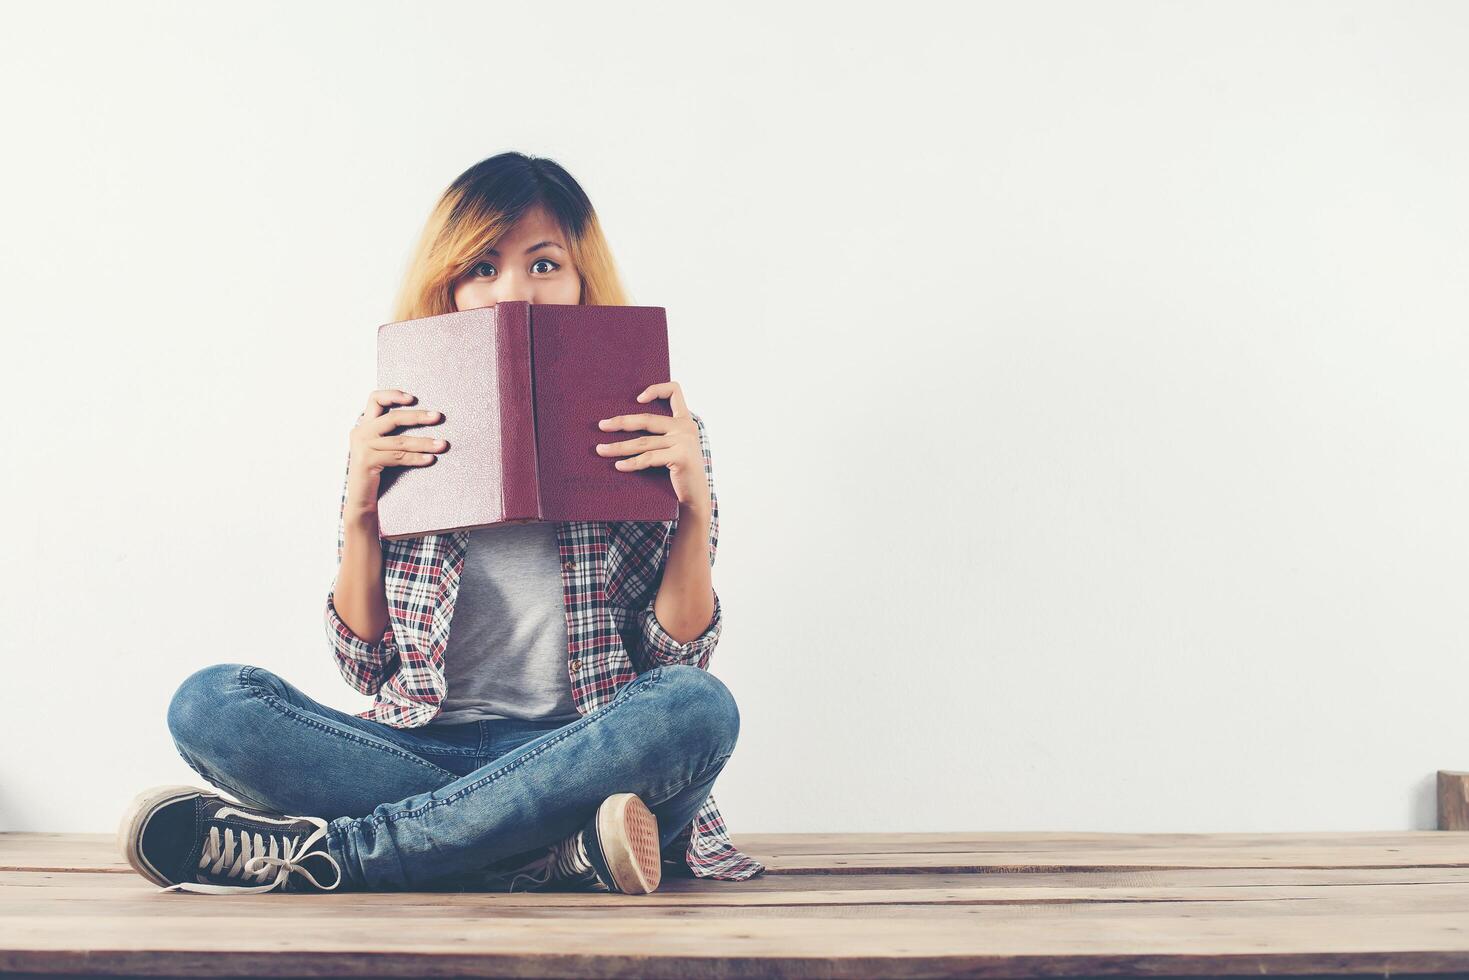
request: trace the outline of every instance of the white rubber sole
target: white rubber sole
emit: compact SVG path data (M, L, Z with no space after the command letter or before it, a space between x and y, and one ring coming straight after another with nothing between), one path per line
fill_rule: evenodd
M141 851L141 839L150 819L160 808L170 803L200 795L219 795L210 790L188 785L162 785L147 789L137 794L125 809L119 821L117 832L117 844L122 854L136 872L156 884L166 887L175 884L148 862Z
M608 797L598 808L596 825L600 846L618 889L626 894L645 894L655 891L661 882L662 866L657 818L636 793L620 793Z

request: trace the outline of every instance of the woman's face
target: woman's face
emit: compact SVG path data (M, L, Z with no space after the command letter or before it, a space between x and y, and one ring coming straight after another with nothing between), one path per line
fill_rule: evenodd
M546 304L580 304L582 290L580 276L565 248L565 237L558 225L541 206L525 213L517 224L502 236L453 287L455 309L464 310L491 306L503 300L515 300Z

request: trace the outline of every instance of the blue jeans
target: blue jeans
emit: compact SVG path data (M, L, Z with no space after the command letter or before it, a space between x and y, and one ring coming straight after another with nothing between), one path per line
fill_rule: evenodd
M665 849L693 819L735 747L740 715L731 691L714 675L691 665L658 666L639 675L598 708L569 723L494 719L400 729L324 706L265 668L228 662L202 668L183 680L168 708L167 723L180 755L203 778L241 801L281 814L316 816L328 820L327 847L343 870L342 890L423 890L464 886L492 865L530 855L579 829L611 793L636 792L656 816Z

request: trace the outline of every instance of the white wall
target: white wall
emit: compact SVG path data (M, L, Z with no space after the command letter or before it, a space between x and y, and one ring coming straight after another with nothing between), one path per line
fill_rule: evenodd
M476 160L510 148L558 159L583 181L604 222L635 301L669 308L674 375L709 426L722 505L717 583L729 618L713 667L740 698L743 739L715 790L735 834L765 831L1263 831L1431 828L1433 771L1468 767L1468 410L1469 6L1451 3L1230 3L792 5L456 4L46 4L8 11L0 47L6 427L0 615L5 673L0 829L109 832L119 807L144 785L194 778L170 744L163 713L178 681L208 662L258 663L344 711L367 706L338 676L321 626L348 429L373 383L374 339L424 217L443 185Z

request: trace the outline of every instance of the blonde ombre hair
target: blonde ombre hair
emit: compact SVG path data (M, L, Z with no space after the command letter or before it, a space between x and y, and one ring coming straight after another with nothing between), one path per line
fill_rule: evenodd
M466 170L445 189L428 218L409 265L395 305L394 321L454 312L453 287L525 213L540 204L557 221L567 239L565 245L581 278L581 304L628 305L627 297L597 216L586 193L563 167L551 160L511 151L489 157Z

